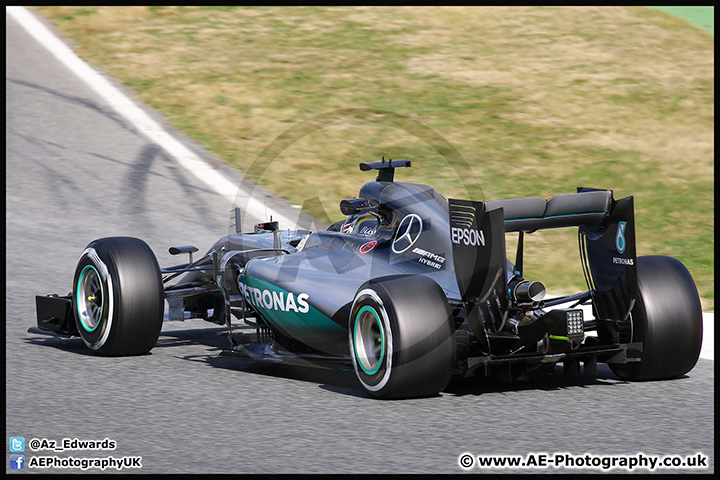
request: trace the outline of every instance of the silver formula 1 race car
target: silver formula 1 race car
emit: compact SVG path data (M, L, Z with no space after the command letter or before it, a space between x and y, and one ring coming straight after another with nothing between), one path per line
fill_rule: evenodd
M410 166L409 160L360 163L360 170L377 172L377 178L361 187L358 198L342 200L339 207L347 219L322 232L280 230L276 221L256 225L253 232L224 235L202 257L193 261L194 246L170 247L170 254L189 254L189 262L160 269L154 254L144 241L128 237L101 238L90 243L78 260L71 295L37 296L37 325L30 332L79 337L100 356L136 355L150 352L158 339L164 319L200 318L223 326L229 345L223 353L273 361L311 363L336 368L352 368L366 391L379 398L402 398L435 395L447 386L451 376L495 375L510 381L553 371L560 362L568 374L596 373L598 362L606 363L619 378L629 380L669 379L689 372L698 360L702 339L702 311L696 287L686 268L676 259L663 256L636 257L633 196L615 200L611 190L583 188L545 200L536 197L489 201L447 200L427 185L395 182L395 169ZM549 299L542 282L523 279L523 248L525 235L542 229L578 227L580 260L589 290ZM514 232L519 236L514 263L507 259L505 236ZM238 332L238 321L253 327L252 334ZM583 306L593 314L585 318Z

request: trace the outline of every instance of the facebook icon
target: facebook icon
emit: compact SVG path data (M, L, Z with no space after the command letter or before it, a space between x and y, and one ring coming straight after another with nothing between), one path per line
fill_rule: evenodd
M25 465L25 459L24 455L11 455L10 458L9 465L11 470L23 470Z

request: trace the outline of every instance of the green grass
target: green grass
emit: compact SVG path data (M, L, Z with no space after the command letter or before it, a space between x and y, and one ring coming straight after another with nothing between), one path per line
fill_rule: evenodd
M576 185L614 189L616 198L635 195L638 254L671 254L685 263L695 278L706 309L714 307L714 37L663 11L641 7L97 7L36 7L71 39L85 60L120 80L179 129L228 163L294 205L318 197L307 207L310 214L333 221L341 218L337 201L353 195L371 176L359 171L356 164L385 157L412 159L414 168L397 173L398 179L429 184L447 197L485 199L551 195L575 191ZM534 233L527 240L527 273L545 281L550 289L571 290L584 287L577 259L576 232L569 230ZM447 160L459 156L471 166L469 171Z

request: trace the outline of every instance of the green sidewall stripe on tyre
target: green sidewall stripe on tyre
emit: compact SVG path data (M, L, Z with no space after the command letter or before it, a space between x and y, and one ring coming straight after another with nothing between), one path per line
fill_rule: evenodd
M371 306L365 305L360 309L356 315L356 320L354 328L354 341L357 346L359 319L364 312L369 312L374 316L375 320L379 327L380 331L380 342L383 343L377 364L374 369L369 370L366 368L360 358L358 357L357 348L354 347L356 359L358 364L365 373L369 375L373 375L378 372L383 362L385 347L385 333L382 324L376 311Z
M93 327L89 327L85 322L83 313L85 313L81 311L81 305L86 305L87 299L83 298L81 300L80 295L84 295L84 289L78 288L76 294L76 307L78 311L78 317L80 320L82 326L87 332L91 333L95 331L100 324L99 320ZM83 285L83 281L87 271L89 269L93 270L97 278L100 279L99 273L95 267L91 265L86 265L82 270L79 277L78 282L79 286ZM102 312L102 303L99 308Z

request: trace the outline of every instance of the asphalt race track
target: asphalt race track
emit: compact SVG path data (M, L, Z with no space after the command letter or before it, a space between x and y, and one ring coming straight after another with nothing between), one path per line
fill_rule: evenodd
M69 293L76 260L87 243L103 236L128 235L147 240L164 266L178 260L167 253L168 246L193 244L203 250L228 231L231 203L197 180L108 106L6 15L6 453L6 472L11 472L11 437L24 437L26 470L73 474L71 468L30 469L29 462L44 457L71 459L141 457L139 473L464 473L458 462L461 454L490 455L568 454L572 456L706 456L707 468L657 469L664 473L714 473L714 360L701 359L688 376L665 382L628 383L619 380L602 364L596 377L564 377L559 367L556 375L510 385L457 379L438 397L400 401L375 401L364 392L353 373L257 363L247 359L215 356L226 343L216 326L198 320L165 324L159 342L149 355L126 358L105 358L94 355L79 339L64 340L26 333L35 323L35 294ZM31 451L31 439L61 442L66 439L115 441L114 450L53 450ZM546 467L484 469L475 465L468 470L475 473L503 472L567 473L574 469ZM189 140L178 137L190 149L237 182L237 177ZM601 467L576 471L602 474Z

